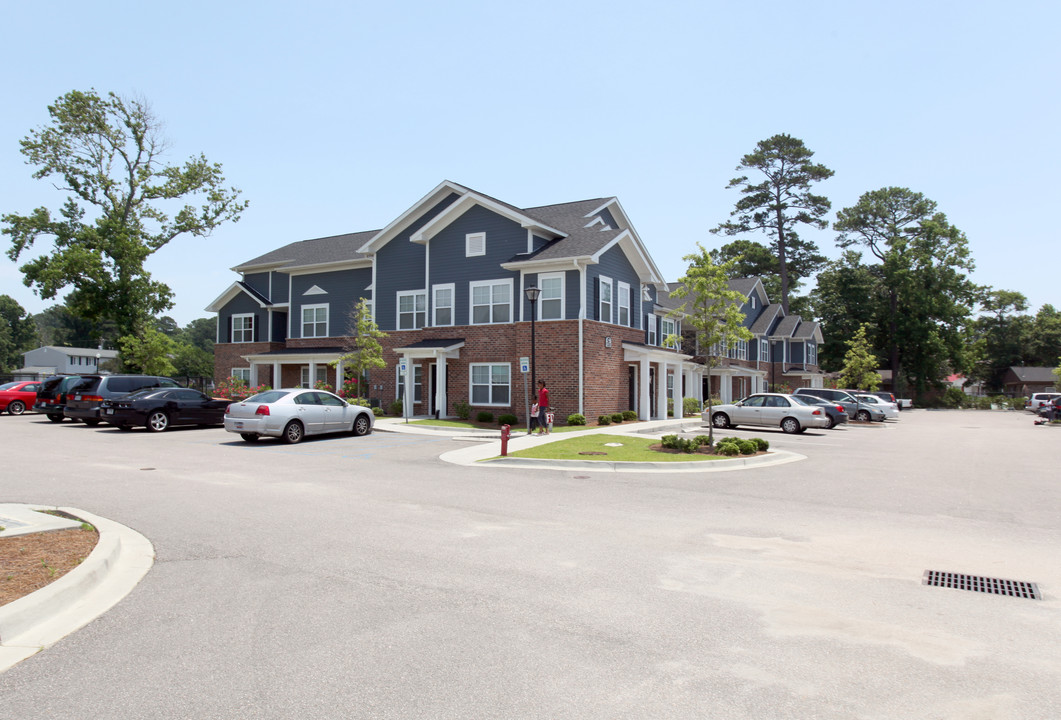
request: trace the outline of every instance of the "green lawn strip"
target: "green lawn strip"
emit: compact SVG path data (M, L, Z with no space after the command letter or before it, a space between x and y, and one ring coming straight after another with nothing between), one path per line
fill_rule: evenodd
M567 439L544 443L540 446L508 453L512 457L558 460L580 460L614 462L674 462L707 461L727 458L701 454L667 453L650 450L650 446L659 444L659 439L606 434L587 434ZM602 452L606 455L582 455L583 452ZM609 447L606 443L621 443L621 447Z

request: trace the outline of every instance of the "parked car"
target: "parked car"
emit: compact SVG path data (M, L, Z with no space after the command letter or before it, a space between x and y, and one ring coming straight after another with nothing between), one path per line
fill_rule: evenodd
M1061 393L1053 392L1041 392L1039 393L1033 393L1029 399L1025 404L1025 409L1036 414L1043 407L1051 402L1055 398L1061 397Z
M808 428L829 428L829 418L822 408L803 404L789 395L776 393L760 393L751 395L733 404L724 404L713 407L709 418L707 410L702 413L703 421L712 423L717 428L729 428L741 425L753 425L771 427L780 427L785 433L802 433Z
M791 395L792 398L804 405L821 407L826 414L830 421L825 429L832 429L836 426L842 424L847 423L849 418L843 406L823 399L807 395Z
M1050 420L1061 419L1061 396L1054 398L1038 409L1038 415L1043 418Z
M884 413L879 409L866 403L860 403L849 391L826 388L797 388L794 395L808 395L821 398L843 406L849 417L863 422L878 421L882 422L885 418Z
M894 402L888 402L873 394L855 394L856 399L862 402L878 408L884 413L885 419L898 419L900 410Z
M100 409L101 403L106 400L111 400L145 388L181 388L177 382L169 378L150 375L133 375L83 375L80 382L68 391L63 413L65 417L81 421L92 427L101 423Z
M38 381L16 381L0 385L0 412L6 411L13 415L20 415L28 408L32 408L35 403L38 392L42 383Z
M146 427L149 431L160 432L177 425L197 425L203 427L223 425L225 409L231 401L227 399L212 398L196 390L188 388L150 388L137 391L122 397L101 401L100 406L101 421L127 431L135 427Z
M32 409L35 413L45 414L51 422L62 422L64 418L63 412L69 391L81 381L81 376L75 375L59 375L50 377L43 381Z
M289 388L265 391L240 402L231 403L225 411L224 424L227 431L239 434L245 442L255 442L262 436L278 437L289 443L299 443L305 436L335 432L347 432L360 436L370 433L374 424L374 416L370 408L347 403L344 399L330 392L310 389Z

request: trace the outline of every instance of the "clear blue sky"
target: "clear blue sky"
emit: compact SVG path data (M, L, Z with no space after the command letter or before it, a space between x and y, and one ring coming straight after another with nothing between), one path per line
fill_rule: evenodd
M816 188L841 210L867 191L903 185L930 197L970 239L978 283L1025 293L1033 311L1044 303L1061 304L1055 273L1058 246L1052 214L1058 206L1061 146L1058 142L1061 3L1051 2L653 2L600 1L343 3L211 2L8 3L4 9L5 41L0 49L6 93L0 120L0 212L26 213L40 205L58 209L62 197L46 182L33 180L17 142L48 119L46 106L73 88L143 95L165 123L174 164L200 152L223 165L227 179L252 203L240 223L224 226L207 239L180 237L153 257L147 269L176 292L171 316L184 326L237 277L228 268L291 241L383 227L445 178L523 207L617 195L667 279L677 279L697 241L712 249L727 241L707 232L729 216L739 193L724 189L741 157L768 136L784 132L800 138L836 176ZM7 256L0 258L0 289L34 313L53 303L34 297ZM800 233L832 257L839 255L831 231Z

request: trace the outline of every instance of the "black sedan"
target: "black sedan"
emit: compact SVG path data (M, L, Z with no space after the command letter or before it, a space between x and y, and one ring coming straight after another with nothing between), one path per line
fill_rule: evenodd
M793 397L799 400L801 404L808 405L819 406L827 415L829 422L826 429L833 429L838 425L848 422L848 415L843 405L825 400L814 396L806 395L795 395Z
M103 401L100 407L100 419L104 422L117 427L121 430L129 430L136 426L145 426L149 431L160 432L174 425L220 426L224 424L224 412L230 400L212 398L194 389L180 388L156 388L143 389L122 397Z

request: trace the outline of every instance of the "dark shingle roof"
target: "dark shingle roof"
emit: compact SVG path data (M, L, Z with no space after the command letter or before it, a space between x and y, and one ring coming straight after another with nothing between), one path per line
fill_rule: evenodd
M371 231L345 234L294 242L241 264L235 268L237 270L265 265L299 266L348 261L366 258L358 249L380 231Z
M750 329L753 334L760 335L766 335L781 309L781 304L770 304L765 307L753 324Z
M790 337L802 321L799 315L791 315L782 318L771 335L771 337Z
M794 339L806 339L811 338L819 326L817 322L801 322L793 335Z
M1035 383L1048 382L1052 382L1056 379L1053 373L1053 368L1047 367L1021 366L1013 366L1009 368L1015 375L1020 382L1031 382Z

